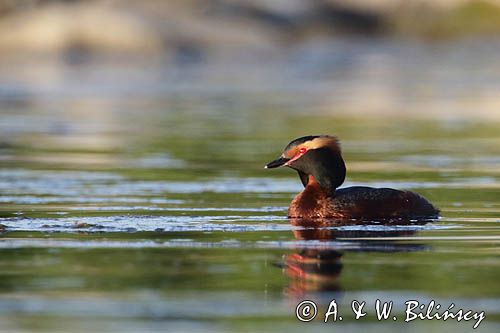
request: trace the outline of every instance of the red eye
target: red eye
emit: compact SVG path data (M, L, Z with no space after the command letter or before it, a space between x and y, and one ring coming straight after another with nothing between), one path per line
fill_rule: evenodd
M299 153L302 154L304 154L307 150L307 148L303 147L299 149Z

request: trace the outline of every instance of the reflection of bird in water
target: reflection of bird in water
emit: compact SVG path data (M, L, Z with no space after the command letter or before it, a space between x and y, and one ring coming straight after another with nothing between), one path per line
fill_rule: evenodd
M285 292L291 295L300 295L306 292L323 291L340 291L340 286L339 279L342 269L342 265L341 258L344 253L334 250L327 250L309 249L305 248L296 253L290 254L285 256L283 265L284 271L290 279L290 283Z
M421 196L411 191L403 191L387 188L374 188L359 186L337 189L344 181L346 173L346 168L342 158L339 143L335 137L324 135L319 136L307 136L294 140L287 145L281 157L267 164L265 168L273 168L283 166L288 166L298 171L301 180L306 189L297 195L290 205L288 212L288 217L319 218L356 219L437 217L439 212L433 205Z
M285 255L281 266L285 274L291 279L284 292L290 296L300 298L306 293L313 292L338 292L342 291L340 278L343 267L342 258L345 252L358 252L362 251L379 252L398 252L417 251L425 249L424 245L412 243L406 244L383 238L388 238L410 236L416 233L416 229L363 230L365 223L356 230L341 230L327 227L338 226L338 221L325 220L291 219L292 225L303 228L292 231L298 241L320 241L312 243L312 247L302 247L295 253ZM424 220L419 221L399 220L397 225L421 225L429 222ZM376 224L383 229L389 225ZM311 227L311 225L318 225L319 222L323 227ZM339 243L345 239L350 239L343 244ZM339 241L337 247L335 241ZM356 242L356 238L361 239Z

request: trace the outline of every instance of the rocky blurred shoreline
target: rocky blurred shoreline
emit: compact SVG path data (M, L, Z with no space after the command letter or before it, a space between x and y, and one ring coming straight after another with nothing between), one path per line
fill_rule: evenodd
M193 110L210 113L244 114L258 110L286 110L290 113L362 115L421 116L426 117L499 119L500 54L500 1L460 0L253 0L192 0L146 1L116 0L100 1L0 0L0 112L20 113L73 114L80 111L83 117L98 118L111 116L110 109L140 114L144 109Z
M178 62L195 62L206 57L217 58L228 54L243 56L250 50L255 54L269 55L291 46L316 40L346 35L377 36L401 36L405 38L440 39L468 36L490 36L500 32L500 0L316 0L206 0L134 1L120 0L100 1L0 0L0 59L17 59L62 56L70 62L85 61L86 57L110 55L115 61L121 57L142 59L160 57L162 62L166 59Z

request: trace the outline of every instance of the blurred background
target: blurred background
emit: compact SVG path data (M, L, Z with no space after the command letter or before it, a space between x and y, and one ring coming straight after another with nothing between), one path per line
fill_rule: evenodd
M429 119L436 124L450 127L472 122L498 122L500 117L500 37L500 2L496 0L411 0L407 1L389 0L271 0L101 1L0 0L0 144L6 153L19 160L23 152L41 153L47 150L72 150L75 162L85 163L75 152L128 152L138 142L142 149L154 149L153 142L173 138L185 140L206 135L248 136L264 140L276 137L286 141L293 136L319 132L336 133L335 122L345 118L386 123L400 122L398 126L411 125L401 118ZM25 159L50 162L51 154L36 157L30 153ZM87 164L105 163L106 156L100 155L100 161L86 159ZM301 128L301 124L310 120L313 128Z
M157 96L183 98L187 93L218 98L231 98L242 95L255 104L287 106L296 111L318 113L389 113L396 115L421 113L432 116L498 117L499 45L497 37L500 31L500 2L496 0L411 0L407 1L389 0L296 0L248 1L244 0L130 1L95 1L1 0L0 5L0 97L3 103L35 103L41 106L60 99L69 102L85 96L87 101L122 100L134 93L133 102L138 104Z
M0 0L0 332L168 331L183 332L304 332L293 315L297 301L314 296L323 302L337 297L347 309L352 298L372 303L379 297L394 299L401 314L405 299L440 300L441 304L487 311L487 319L478 332L500 332L499 246L500 186L500 0L236 0L102 1ZM302 234L286 218L287 205L302 186L292 170L264 170L262 166L279 155L290 139L311 134L338 134L348 169L346 184L410 189L419 192L441 209L443 217L431 223L400 226L369 225L343 226ZM451 322L387 323L368 318L364 321L345 320L344 331L417 332L469 332L473 324ZM329 333L338 326L316 322L308 327Z

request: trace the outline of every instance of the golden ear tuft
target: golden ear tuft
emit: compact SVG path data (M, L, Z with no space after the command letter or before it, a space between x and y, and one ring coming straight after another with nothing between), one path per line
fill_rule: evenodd
M295 157L301 148L305 148L308 150L327 147L336 152L340 154L341 150L339 141L336 136L324 135L318 135L314 136L307 136L295 139L288 144L284 151L283 156L290 158Z
M303 144L307 149L328 148L329 148L336 152L340 153L341 151L340 143L337 137L328 135L322 135L317 137L312 140L308 141Z

